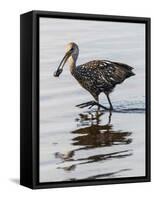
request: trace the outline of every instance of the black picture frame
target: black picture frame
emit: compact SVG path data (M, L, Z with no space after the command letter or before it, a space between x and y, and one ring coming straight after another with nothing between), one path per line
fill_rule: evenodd
M21 15L20 18L20 184L34 189L41 188L71 187L74 186L100 185L107 184L128 183L145 182L149 182L151 177L150 160L151 151L150 148L150 101L151 97L150 90L151 83L150 82L150 45L151 41L150 36L150 18L138 17L119 16L101 15L90 14L72 13L57 12L43 11L32 11ZM39 183L39 17L45 17L71 19L89 20L104 21L123 22L140 23L144 23L146 27L146 39L145 37L146 45L146 89L146 176L140 177L123 178L119 178L100 180L85 180L73 181L59 182L43 183Z

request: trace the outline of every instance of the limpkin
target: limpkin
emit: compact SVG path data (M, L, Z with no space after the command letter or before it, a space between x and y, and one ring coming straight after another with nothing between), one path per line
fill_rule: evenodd
M78 107L82 108L87 106L91 107L95 105L96 105L105 109L113 110L113 108L109 95L113 90L117 84L121 84L124 80L134 75L135 75L132 71L133 67L129 66L129 65L117 62L114 62L106 60L94 60L78 66L76 66L76 62L79 54L79 49L78 45L73 42L70 43L66 45L66 53L57 69L54 74L55 77L57 77L62 73L64 65L68 59L70 71L73 77L78 81L80 85L88 91L94 97L95 101L91 101L86 103L84 103L77 105ZM107 108L99 103L99 95L102 91L106 96L108 100L110 106L111 107Z

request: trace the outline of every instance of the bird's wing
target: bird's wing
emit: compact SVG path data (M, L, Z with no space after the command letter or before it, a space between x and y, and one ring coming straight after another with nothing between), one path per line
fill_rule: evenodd
M93 81L97 87L102 88L111 88L120 83L130 76L134 75L135 74L131 71L133 68L127 65L122 63L118 63L105 60L94 60L79 66L82 76L84 76L89 79L93 80Z

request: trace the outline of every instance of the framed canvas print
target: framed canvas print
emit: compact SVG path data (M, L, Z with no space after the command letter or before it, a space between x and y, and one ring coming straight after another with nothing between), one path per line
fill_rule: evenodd
M150 18L84 14L38 11L32 11L21 15L20 51L21 71L21 125L20 148L20 184L32 188L63 187L122 183L145 182L150 181Z

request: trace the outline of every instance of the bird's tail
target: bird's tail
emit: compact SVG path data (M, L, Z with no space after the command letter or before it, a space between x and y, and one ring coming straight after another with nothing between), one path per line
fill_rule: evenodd
M127 73L126 77L128 78L129 77L137 75L132 71L130 69Z

